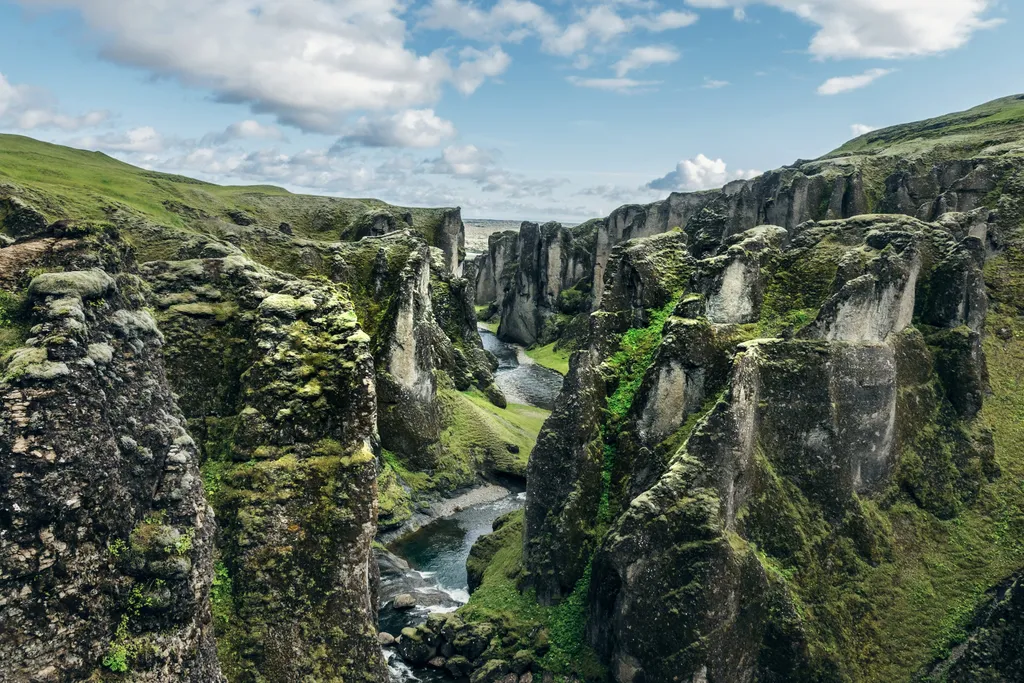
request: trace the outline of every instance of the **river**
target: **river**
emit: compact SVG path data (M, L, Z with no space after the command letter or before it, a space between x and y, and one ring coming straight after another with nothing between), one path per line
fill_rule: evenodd
M465 566L471 547L482 534L490 533L495 518L524 506L525 492L509 490L488 497L487 501L467 506L391 543L388 547L389 553L378 553L378 564L381 570L381 599L380 629L397 637L404 627L422 623L429 613L453 611L469 599L468 584ZM526 356L522 348L502 342L491 332L481 329L480 334L484 347L499 359L495 380L510 402L532 405L551 410L562 384L562 375L534 363ZM393 683L450 681L450 677L435 670L412 670L402 662L391 647L385 650ZM392 606L393 599L401 593L410 593L416 598L417 606L411 610L396 611Z

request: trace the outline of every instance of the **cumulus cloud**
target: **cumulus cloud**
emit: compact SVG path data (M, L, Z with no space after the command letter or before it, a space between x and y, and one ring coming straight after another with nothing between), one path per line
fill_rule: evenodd
M880 78L893 73L894 70L890 69L875 68L856 75L830 78L817 88L818 94L828 96L835 95L855 90L866 87Z
M201 144L205 146L216 146L242 140L284 140L285 136L281 129L275 126L263 124L254 120L245 120L228 125L223 132L209 134L204 137Z
M456 135L456 130L453 123L440 117L431 109L423 110L407 110L388 117L378 118L362 118L354 125L353 130L339 139L334 148L335 152L356 147L374 147L427 148L436 147Z
M680 58L680 54L673 48L666 46L646 46L633 49L615 65L615 73L620 79L632 71L643 69L653 65L674 63Z
M579 87L604 90L621 94L630 94L648 90L660 84L660 81L644 81L627 78L584 78L572 76L566 78L570 83Z
M105 111L95 111L75 116L66 114L59 110L53 97L44 90L25 85L17 85L10 83L3 73L0 73L0 126L11 129L26 131L41 129L58 129L66 131L75 131L100 125L109 119L109 113Z
M618 4L651 10L655 3L619 3L609 2L576 9L573 20L563 24L539 4L524 0L500 0L488 9L482 9L473 2L464 0L432 0L419 14L422 28L451 30L469 39L519 42L529 37L537 37L543 50L554 55L571 56L583 50L593 41L606 41L637 30L660 32L682 28L697 22L696 13L676 10L626 14L620 12L614 5Z
M150 126L144 126L131 129L124 132L115 132L79 138L72 142L75 146L104 151L138 154L155 154L165 151L169 144L162 135Z
M858 123L856 123L851 125L851 131L854 136L858 137L877 130L877 127Z
M753 4L764 4L789 12L819 27L808 48L818 58L877 58L888 59L935 54L962 47L977 31L997 25L1001 20L985 18L986 12L998 3L993 0L705 0L686 0L693 7L742 9Z
M750 170L729 170L726 163L721 159L711 159L703 154L698 154L695 158L680 161L675 170L660 178L652 181L645 186L651 190L674 191L693 191L718 188L733 180L753 178L760 175L760 171Z
M507 69L511 62L511 59L500 47L494 46L486 51L481 51L471 47L464 48L460 53L461 63L455 72L453 80L457 88L464 94L470 94L477 90L487 78L499 76Z
M17 0L23 7L76 10L101 41L103 57L136 67L158 76L172 77L187 85L211 89L221 100L248 103L255 112L274 114L282 122L315 132L340 132L346 114L359 110L393 110L418 107L438 100L446 82L465 92L471 92L487 77L494 76L509 63L496 52L476 54L455 61L446 49L422 55L406 45L406 24L400 17L407 5L400 0L348 0L344 2L324 2L320 0L180 0L170 3L159 0Z

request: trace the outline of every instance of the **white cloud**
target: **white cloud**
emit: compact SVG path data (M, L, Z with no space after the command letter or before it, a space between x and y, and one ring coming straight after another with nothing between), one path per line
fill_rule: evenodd
M615 73L620 79L632 71L646 68L653 65L674 63L680 58L680 54L673 48L666 46L646 46L633 49L615 65Z
M519 42L528 37L536 37L546 53L569 57L583 51L592 41L605 42L637 30L660 32L682 28L693 24L700 18L695 13L675 10L661 12L624 14L616 9L616 4L640 10L652 10L657 4L636 2L626 3L605 2L585 8L576 8L574 19L564 25L543 7L533 2L522 0L500 0L485 11L470 0L432 0L419 14L422 28L451 30L469 39L508 42Z
M818 94L827 96L840 94L865 87L882 77L891 74L894 70L890 69L875 68L866 71L860 74L848 76L831 78L824 82L817 90Z
M702 86L701 87L705 89L720 89L726 87L730 85L730 81L721 80L717 80L706 77Z
M74 146L98 150L139 154L154 154L165 151L169 144L160 133L150 126L144 126L131 129L122 133L108 133L96 136L90 136L79 138L73 141Z
M95 111L76 116L64 114L58 110L54 98L44 90L25 85L15 85L10 83L4 75L0 72L0 126L16 130L27 131L39 129L58 129L66 131L74 131L100 125L109 119L109 111Z
M624 94L629 94L648 90L660 84L660 81L643 81L626 78L585 78L570 76L567 80L572 84L580 87L603 90Z
M200 143L205 146L218 146L241 140L284 140L285 136L281 129L275 126L263 124L254 120L245 120L228 125L223 132L207 134Z
M858 137L877 130L877 127L872 126L858 123L851 125L851 131L854 136Z
M494 46L485 52L469 47L460 51L461 64L456 70L453 80L457 88L464 94L472 94L488 77L495 77L503 73L511 63L511 59L499 46Z
M985 12L998 4L993 0L687 0L688 4L695 7L740 9L753 4L769 5L794 14L819 28L809 46L810 52L818 58L900 58L934 54L958 48L965 44L976 31L997 25L999 20L985 19Z
M482 149L474 145L447 146L442 152L441 156L426 163L423 168L426 173L450 176L455 178L472 180L484 193L499 193L508 198L517 199L552 195L555 189L564 185L569 181L562 178L551 178L535 179L501 168L497 152Z
M656 31L672 30L689 26L697 22L699 17L696 13L671 10L662 13L653 18L649 24L641 23L644 27L651 31Z
M181 0L172 3L161 0L17 0L27 7L77 10L101 41L103 57L140 68L154 75L174 77L184 84L209 89L225 101L248 103L255 112L275 114L280 121L311 131L334 132L342 130L346 113L359 110L395 110L431 104L440 98L444 84L451 83L468 94L486 77L496 75L501 64L497 53L487 53L488 60L475 55L466 62L452 59L447 49L421 54L406 45L406 24L400 17L407 5L401 0L348 0L339 3L314 0Z
M355 125L353 130L339 139L334 149L336 152L347 148L360 147L376 147L425 148L436 147L456 135L454 123L441 118L431 109L424 110L407 110L389 117L371 119L363 117Z
M693 191L718 188L733 180L753 178L760 175L760 171L750 170L728 170L726 162L721 159L710 159L703 154L699 154L694 158L681 161L674 170L666 175L647 184L646 187L653 190L672 191Z

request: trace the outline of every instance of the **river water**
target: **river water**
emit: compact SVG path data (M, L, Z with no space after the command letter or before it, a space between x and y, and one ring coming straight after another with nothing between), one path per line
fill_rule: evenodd
M452 612L469 599L465 564L472 546L481 535L491 532L494 519L506 513L521 508L525 501L525 492L509 490L508 494L496 500L468 506L447 517L436 520L390 544L387 553L379 553L378 561L381 571L381 598L380 629L397 637L404 627L422 623L430 612ZM480 334L484 347L498 358L500 364L494 379L510 402L532 405L551 410L562 384L562 375L532 362L519 347L502 342L488 331L481 329ZM385 650L393 683L421 682L428 683L452 680L436 670L412 670L402 662L391 647ZM395 596L409 592L416 598L417 608L398 612L390 606Z

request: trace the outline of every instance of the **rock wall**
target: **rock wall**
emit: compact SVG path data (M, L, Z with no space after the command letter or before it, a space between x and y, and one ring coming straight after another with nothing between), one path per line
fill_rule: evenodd
M814 161L802 161L748 181L735 181L718 190L675 194L648 205L626 205L604 219L591 221L570 231L575 251L586 251L554 278L548 264L560 262L567 250L565 239L530 238L530 244L523 244L512 282L504 289L508 303L502 308L502 319L509 318L504 338L529 345L539 341L546 320L559 310L555 298L560 291L575 288L588 294L582 313L600 308L605 280L614 247L629 240L657 235L678 227L686 233L690 251L698 259L717 254L731 237L760 225L775 225L791 232L805 222L847 218L870 213L900 213L931 222L950 212L968 213L982 207L987 197L998 188L1004 162L992 157L940 159L848 154L836 154ZM482 282L484 302L494 293L501 299L501 286L488 275ZM496 261L490 256L481 258L480 274ZM735 267L730 280L741 276ZM998 243L998 234L990 235Z
M516 271L519 255L519 233L514 230L491 234L488 238L488 251L476 258L477 267L475 300L478 305L495 304L500 305Z
M135 273L130 251L115 233L64 224L24 234L16 244L0 249L0 298L7 304L0 328L24 332L24 341L3 359L0 384L0 679L7 681L72 681L105 679L208 682L221 680L208 601L213 573L214 516L204 497L199 470L199 453L165 376L162 352L164 340L146 306L143 283Z
M845 680L854 670L845 654L834 655L838 633L801 613L804 585L778 577L777 565L828 573L801 553L833 551L844 543L865 567L881 561L894 539L864 501L899 487L933 515L950 516L998 474L985 426L976 419L988 377L978 334L986 308L982 270L984 250L975 225L992 223L976 215L949 215L941 224L890 215L803 224L796 230L762 226L728 238L715 254L697 259L686 232L669 233L620 245L610 254L601 309L593 315L590 350L574 355L569 380L531 458L523 565L541 603L566 599L591 564L587 637L619 682L663 681ZM800 536L811 518L828 530L826 550ZM943 497L927 491L933 476L949 477L953 484ZM922 454L923 471L901 460L908 451ZM946 466L939 453L954 453Z
M225 257L149 263L143 267L167 342L164 350L171 380L204 454L203 479L219 520L214 608L219 656L229 681L290 681L324 677L379 683L388 679L376 640L376 565L370 552L377 521L377 454L379 450L373 365L369 336L360 329L351 303L333 284L299 279L267 270L238 254Z
M501 303L501 321L498 331L499 338L529 346L548 337L547 322L561 309L561 293L583 279L590 268L589 257L577 244L572 231L556 223L548 223L542 226L532 223L524 223L519 232L518 245L519 249L518 264L514 278Z

